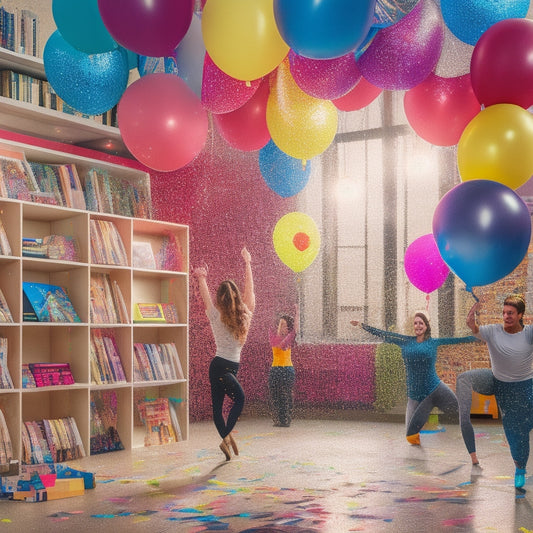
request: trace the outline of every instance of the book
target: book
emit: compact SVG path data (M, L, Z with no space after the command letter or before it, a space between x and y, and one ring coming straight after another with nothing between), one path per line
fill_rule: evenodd
M96 391L91 394L90 408L91 412L90 443L90 448L91 454L96 454L125 449L124 448L117 429L118 415L117 409L118 403L116 391L112 390L108 391Z
M72 375L69 363L31 363L28 365L33 376L36 387L40 387L64 385L68 385L76 383Z
M91 332L90 357L91 367L91 382L97 384L105 384L110 383L125 382L126 379L118 349L114 336L105 330L93 329Z
M111 221L95 219L90 219L90 226L91 261L96 264L117 265L124 266L128 266L128 257L120 234L115 224Z
M135 303L134 307L133 318L134 323L146 322L155 323L165 323L166 320L162 306L158 303Z
M2 219L0 217L0 255L12 256L12 251Z
M156 263L154 253L151 244L148 242L144 242L132 241L132 264L134 268L151 269L156 269Z
M10 389L14 388L12 379L9 370L7 362L8 350L8 339L1 337L0 340L0 389Z
M145 426L145 435L144 442L145 446L165 444L173 442L177 442L176 432L173 426L170 411L168 398L157 398L153 399L147 399L141 400L138 404L139 415Z
M30 282L23 282L23 293L32 310L38 322L81 322L64 288L56 285ZM29 313L26 315L27 309L23 306L24 320L33 320Z
M0 323L12 323L13 321L12 313L11 312L6 299L2 290L0 288Z
M125 313L127 313L120 288L117 283L112 282L108 273L92 272L90 278L90 318L92 323L97 324L106 324L127 323L129 319Z

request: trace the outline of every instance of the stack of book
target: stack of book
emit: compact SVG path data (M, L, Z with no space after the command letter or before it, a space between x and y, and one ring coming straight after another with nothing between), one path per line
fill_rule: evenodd
M22 153L20 158L0 155L0 197L29 201L36 201L36 196L40 191L31 168Z
M23 282L23 321L56 322L81 322L81 321L66 293L65 289L59 286L48 284L28 282Z
M91 455L124 449L117 428L117 422L118 418L117 409L117 396L115 390L105 391L96 391L91 394L91 401L90 406L91 410L90 449Z
M3 473L7 470L9 470L9 466L13 458L13 452L12 443L3 410L0 409L0 473Z
M154 399L147 399L141 400L138 404L138 411L141 419L145 426L145 437L144 442L145 446L157 445L177 442L181 433L177 417L171 414L171 403L168 398L156 398ZM178 423L178 427L174 426Z
M103 273L92 272L90 278L90 315L91 323L96 324L124 324L129 322L126 305L120 287L116 281L112 281L109 274Z
M40 387L64 385L69 385L75 383L70 367L69 363L30 363L28 366L31 373L36 387Z
M10 389L14 388L12 378L11 378L7 363L8 342L8 338L0 338L0 389Z
M29 55L36 57L40 56L39 39L39 18L32 10L15 8L12 12L3 6L0 6L0 37L1 47L17 53Z
M184 379L184 374L176 347L174 343L152 344L134 343L134 381L164 381L169 380Z
M121 237L116 226L112 221L91 219L90 226L91 261L96 264L112 265L127 266L128 262L127 254Z
M23 458L22 463L27 464L52 463L66 461L85 457L85 452L82 440L74 418L72 416L58 419L45 419L38 421L27 421L23 423L22 432Z
M42 238L23 237L22 242L22 254L24 257L45 258L64 261L78 261L78 249L76 240L73 236L59 235L50 235Z
M90 355L91 375L91 382L99 385L112 383L125 382L126 378L121 361L120 355L116 343L115 339L111 333L106 330L93 329L91 332Z

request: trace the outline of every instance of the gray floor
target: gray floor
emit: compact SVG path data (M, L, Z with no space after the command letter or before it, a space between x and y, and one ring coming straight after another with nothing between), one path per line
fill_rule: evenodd
M240 455L227 462L218 448L219 440L211 422L191 424L188 443L126 452L116 452L73 462L72 466L96 473L97 485L82 496L41 503L5 501L0 503L0 528L12 531L145 531L156 532L179 531L190 533L205 531L300 533L315 531L333 533L357 531L380 532L528 532L533 530L533 477L526 482L525 492L516 493L513 481L514 468L499 420L474 420L482 469L473 470L456 425L440 426L422 434L422 447L407 445L402 423L340 420L295 420L290 428L273 427L269 419L242 418L235 434L240 447Z

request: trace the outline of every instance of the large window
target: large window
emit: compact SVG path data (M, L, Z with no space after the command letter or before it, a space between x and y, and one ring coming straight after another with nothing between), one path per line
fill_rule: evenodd
M403 113L403 94L384 92L373 104L360 111L341 113L341 121L335 141L326 152L312 161L312 178L300 198L300 210L312 216L321 230L322 242L320 255L302 276L301 303L304 307L302 333L306 341L350 341L359 339L360 330L349 325L350 319L358 319L377 326L405 331L414 310L429 308L435 332L438 332L439 296L434 292L427 301L426 295L410 284L405 272L403 262L406 247L415 239L432 231L433 212L442 194L458 181L455 165L455 149L433 146L417 136L407 122ZM448 307L454 303L453 287L440 291L440 299L446 298ZM449 328L441 323L441 330Z

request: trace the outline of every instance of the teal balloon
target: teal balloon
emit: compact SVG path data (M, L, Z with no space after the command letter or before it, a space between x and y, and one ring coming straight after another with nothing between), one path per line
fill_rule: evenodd
M65 41L78 50L88 54L97 54L107 52L116 49L118 45L109 33L102 20L99 12L97 0L53 0L52 7L52 14L58 30L61 34Z
M86 54L76 49L66 42L59 31L55 31L48 40L45 46L43 57L45 73L50 84L59 97L76 110L89 115L97 115L105 112L114 107L119 101L127 86L129 71L128 57L126 51L122 48L118 48L112 51L99 54Z
M311 164L308 160L304 166L302 160L291 157L280 150L273 141L269 141L259 152L259 163L261 174L268 187L280 196L285 198L293 196L304 189L309 179L311 171Z

